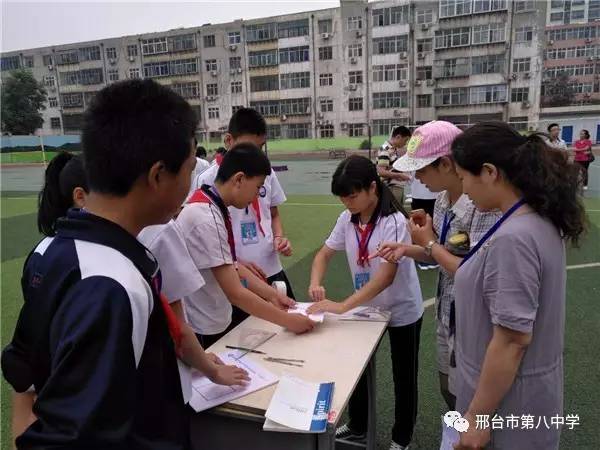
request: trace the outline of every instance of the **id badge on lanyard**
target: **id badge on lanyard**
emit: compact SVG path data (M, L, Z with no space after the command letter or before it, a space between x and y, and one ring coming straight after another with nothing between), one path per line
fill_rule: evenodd
M250 245L257 244L259 241L257 223L253 220L248 220L246 221L242 221L240 230L241 236L241 241L243 245Z
M357 291L370 281L370 272L366 272L362 271L364 272L359 272L355 273L354 278L354 287L356 291Z

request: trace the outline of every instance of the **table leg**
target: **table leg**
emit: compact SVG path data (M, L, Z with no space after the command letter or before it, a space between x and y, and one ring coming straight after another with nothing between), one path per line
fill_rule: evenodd
M367 438L366 446L367 450L375 450L376 446L376 374L375 353L374 353L368 364L367 371L368 399L368 415Z

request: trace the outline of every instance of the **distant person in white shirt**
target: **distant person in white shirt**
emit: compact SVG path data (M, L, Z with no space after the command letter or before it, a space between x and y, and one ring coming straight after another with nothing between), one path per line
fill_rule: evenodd
M404 187L410 180L410 175L393 170L393 163L405 152L404 148L411 136L410 130L404 126L398 126L393 129L389 138L383 144L378 152L377 159L377 171L379 175L390 190L400 205L404 205Z
M551 123L547 128L549 134L548 145L554 148L566 151L568 151L566 142L560 138L560 126L556 123Z
M210 166L210 162L207 161L207 152L205 148L200 145L196 145L196 160L195 177L201 173L205 170Z

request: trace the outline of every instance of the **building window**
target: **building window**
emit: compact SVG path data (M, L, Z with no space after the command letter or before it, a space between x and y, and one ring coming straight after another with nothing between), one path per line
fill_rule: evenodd
M515 30L515 41L518 42L531 42L533 39L533 27L529 26L524 26L526 27L520 27Z
M271 50L253 52L249 52L249 67L263 67L277 65L278 63L278 53L276 49Z
M59 53L57 53L57 62L59 65L70 64L74 64L78 62L79 60L79 55L78 51L74 50L72 51L66 51Z
M549 78L554 78L558 76L562 73L568 74L570 76L577 76L594 75L594 64L592 63L590 64L577 65L563 66L559 66L550 68L546 68L544 75Z
M206 89L208 97L209 96L217 96L218 94L218 84L216 83L211 83L206 85Z
M325 73L327 74L320 74L319 79L319 85L322 86L332 86L333 84L333 74L329 73Z
M535 10L536 6L535 7L536 0L515 0L513 8L516 13L527 11L531 11Z
M132 79L139 79L140 77L140 69L138 68L131 68L133 69L129 69L129 78Z
M372 124L373 128L373 135L378 136L389 136L392 130L399 125L403 124L404 125L408 124L408 119L402 119L394 118L392 119L377 119L373 120Z
M422 52L430 52L432 49L433 44L432 39L423 39L421 40L417 40L417 52L421 53Z
M320 102L320 111L324 113L327 112L333 112L333 100L331 99L321 99Z
M310 124L301 123L299 124L291 124L287 125L287 138L292 139L305 139L310 137Z
M473 12L478 13L503 10L507 8L506 0L474 0L473 7Z
M595 19L600 19L600 0L590 0L588 7L588 21L597 20ZM600 134L598 134L597 139L597 141L600 141Z
M104 79L103 70L99 68L97 69L86 69L79 71L79 83L83 85L92 85L99 84L103 83Z
M416 13L416 19L418 24L431 23L433 22L433 10L418 10Z
M498 54L496 55L490 55L475 57L471 58L471 65L472 67L471 74L481 74L500 73L504 71L505 54Z
M185 83L176 83L171 85L170 88L184 98L189 99L196 98L200 98L200 90L198 82L189 82Z
M373 39L373 54L389 54L393 53L406 52L408 49L408 35L399 35L397 36L393 36Z
M203 35L203 40L204 48L206 48L215 47L216 45L215 35L205 35L204 37Z
M350 98L349 101L349 111L362 111L363 109L363 98L361 97L358 97L354 98Z
M529 72L530 70L530 58L517 58L513 60L513 72Z
M231 84L231 93L234 94L242 93L242 82L240 81L232 81Z
M66 108L79 107L83 107L83 93L70 93L66 94L61 94L61 102L63 107Z
M232 115L234 114L241 109L244 108L242 105L234 105L236 106L232 106Z
M280 74L280 89L287 89L306 88L310 87L310 72L295 72L297 73Z
M54 76L44 76L43 81L44 86L49 87L54 87L56 82Z
M348 135L351 137L358 137L363 136L363 132L364 126L362 123L354 124L355 123L351 123L349 124L348 125Z
M272 124L274 125L267 125L267 138L268 140L279 139L281 138L281 125L277 124Z
M229 45L241 44L241 32L237 31L234 32L229 32L228 35L228 39Z
M435 94L435 106L451 106L464 105L468 104L469 88L446 88L436 89Z
M287 22L283 22L278 24L278 38L287 38L303 36L309 35L308 26L309 28L308 19L301 19Z
M326 47L320 47L319 50L319 60L331 60L332 58L332 49L331 45Z
M218 70L217 61L216 59L205 60L205 67L207 72L211 72L215 71L216 72Z
M53 60L52 55L43 55L43 65L47 66L52 65L53 65Z
M146 56L147 55L159 54L168 52L167 37L161 37L163 38L158 38L143 40L141 41L142 45L142 55Z
M79 61L97 61L101 59L100 47L96 46L79 48ZM107 58L116 58L116 49L112 48L114 56L110 57L108 55L108 50L112 50L107 48Z
M60 117L51 117L50 120L51 128L54 129L60 129L61 127L61 121Z
M348 46L348 57L352 58L353 57L362 57L362 44L352 44Z
M23 63L24 67L29 68L33 68L34 66L34 57L32 56L24 56L23 59Z
M422 67L417 67L417 73L416 78L419 80L427 80L432 79L432 66L420 66Z
M308 97L305 98L284 99L280 100L280 104L281 114L292 115L305 115L310 114L311 99Z
M191 58L189 59L170 61L169 75L185 75L198 73L198 66L196 58Z
M554 30L547 32L548 39L556 41L564 40L587 39L592 39L600 36L600 27L592 25L592 26L579 27L573 28L565 28L557 30Z
M432 100L431 102L432 97L430 93L425 95L417 95L417 107L422 108L427 108L432 106Z
M436 31L435 40L435 49L457 47L469 45L470 41L469 42L471 31L469 27L463 27L459 28Z
M58 107L58 99L55 97L48 97L49 107Z
M219 107L208 107L208 118L211 119L219 119Z
M362 17L360 16L355 16L351 17L347 17L347 30L350 31L357 30L361 30L362 28Z
M276 75L269 75L267 76L259 76L250 78L250 92L274 91L279 90L279 77Z
M239 57L230 57L229 60L229 65L230 69L240 69L241 67L241 57L237 56Z
M440 18L442 18L470 14L471 12L471 0L440 0Z
M250 43L263 41L277 39L277 24L273 23L262 24L250 25L246 27L246 41Z
M363 82L363 76L362 71L353 71L349 72L349 83L352 84L362 84Z
M61 85L65 86L66 85L75 85L79 84L79 71L71 71L67 72L62 72L60 73L60 77Z
M334 136L334 126L330 124L326 125L321 125L320 128L320 137L323 138L333 138Z
M473 29L473 33L472 44L485 44L505 41L505 23L492 23L490 24L474 26Z
M250 107L256 110L265 117L272 117L280 115L280 105L278 100L268 100L270 101L265 101L251 102Z
M113 60L117 58L117 54L116 49L115 47L108 47L110 48L106 48L106 56L109 60L113 59Z
M118 70L109 70L108 73L108 77L109 81L113 82L114 81L118 81L119 79L119 75Z
M309 46L302 46L300 47L296 47L284 48L279 50L279 64L289 63L293 63L309 61Z
M436 61L436 77L447 78L453 77L468 76L470 72L469 58L451 58L453 59L448 59Z
M406 91L397 91L395 92L385 92L373 93L373 109L403 108L406 108L408 105L408 97Z
M175 52L182 51L186 51L196 49L196 40L194 34L185 34L187 35L182 35L169 38L171 51Z
M318 20L318 30L320 34L325 33L331 33L332 31L332 20L330 19L326 19L322 20Z
M523 87L519 88L512 88L511 91L511 102L524 102L529 100L529 88L527 87Z
M580 20L584 18L585 14L585 10L581 9L582 10L571 10L570 18L572 22L573 21Z
M478 86L470 88L470 104L478 104L499 103L506 102L507 98L507 85L489 85L487 86Z
M134 44L127 46L127 51L128 57L137 57L138 55L138 46Z
M376 82L391 81L395 81L406 80L408 75L407 65L394 64L389 65L379 65L373 66L373 81Z
M409 8L408 4L403 6L398 6L386 8L378 9L374 9L372 12L373 22L373 26L385 26L399 24L407 24L409 17Z

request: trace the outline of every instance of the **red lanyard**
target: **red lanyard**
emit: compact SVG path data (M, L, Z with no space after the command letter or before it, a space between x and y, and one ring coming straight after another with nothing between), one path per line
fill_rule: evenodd
M369 257L368 245L374 230L375 226L375 221L370 221L362 231L358 225L359 224L354 223L355 230L358 246L358 253L357 266L364 267L370 265L368 257Z
M159 296L162 308L165 315L169 333L174 343L175 348L175 352L178 357L181 357L182 350L181 346L182 338L182 334L181 325L178 318L170 306L168 300L165 295L161 293L159 288L158 277L153 277L152 282L156 294Z

